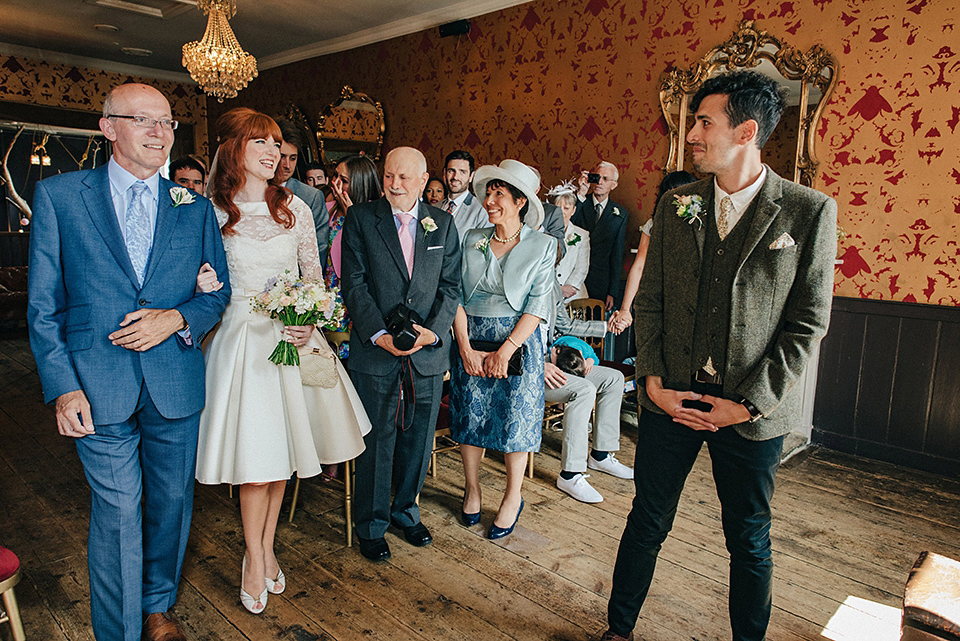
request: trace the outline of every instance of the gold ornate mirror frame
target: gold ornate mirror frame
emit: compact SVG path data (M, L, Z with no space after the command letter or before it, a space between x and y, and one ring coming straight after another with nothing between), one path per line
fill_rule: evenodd
M660 79L660 105L669 130L670 144L669 155L665 168L667 172L683 169L685 141L690 99L707 78L727 70L756 68L767 60L786 81L800 81L798 128L794 156L792 181L809 186L813 185L818 164L815 149L816 126L835 84L837 65L832 55L817 44L805 53L786 45L779 39L755 27L754 21L743 21L730 39L710 50L691 69L674 69L665 73Z
M338 99L326 108L319 116L316 134L320 155L324 163L331 164L348 155L361 153L375 161L379 159L385 130L384 112L380 103L364 93L356 92L349 86L344 86Z

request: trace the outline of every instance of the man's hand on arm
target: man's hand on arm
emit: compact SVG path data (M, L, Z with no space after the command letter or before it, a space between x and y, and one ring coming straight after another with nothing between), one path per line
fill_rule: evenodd
M57 426L60 434L68 437L79 438L94 433L94 429L89 401L81 389L61 394L55 401Z
M180 312L176 310L164 309L139 309L126 315L120 324L121 328L108 336L114 345L120 346L134 351L145 351L159 344L176 332L186 328L187 324Z

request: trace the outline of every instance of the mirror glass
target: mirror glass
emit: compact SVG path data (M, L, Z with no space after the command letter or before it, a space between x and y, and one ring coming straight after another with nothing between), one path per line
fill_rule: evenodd
M385 127L384 115L381 104L363 93L355 92L349 86L345 86L337 100L325 109L318 119L317 134L319 152L324 163L329 164L336 163L345 156L358 153L366 155L375 161L379 160Z
M787 104L777 127L764 147L764 161L780 176L812 187L817 165L814 143L816 125L835 82L836 64L832 56L818 45L806 52L801 52L786 45L766 32L757 29L752 21L744 21L729 40L713 48L690 69L675 69L665 73L660 82L660 103L670 136L670 148L665 172L681 169L692 171L689 155L685 153L685 137L694 120L689 107L691 97L707 79L730 70L751 69L775 79L784 90Z

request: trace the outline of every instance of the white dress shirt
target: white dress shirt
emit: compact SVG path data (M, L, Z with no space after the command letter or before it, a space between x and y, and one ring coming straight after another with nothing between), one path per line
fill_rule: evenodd
M763 166L759 177L752 183L746 187L732 194L726 193L718 184L715 177L714 184L715 195L714 198L714 206L715 220L719 221L721 200L728 195L733 206L733 212L728 215L727 226L728 231L731 231L739 221L760 190L766 177L766 167Z

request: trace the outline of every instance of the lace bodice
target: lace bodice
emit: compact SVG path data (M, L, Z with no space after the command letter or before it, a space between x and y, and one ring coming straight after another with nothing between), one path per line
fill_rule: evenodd
M233 229L236 233L223 236L223 241L229 273L230 284L235 296L252 295L263 290L266 281L288 269L293 273L299 273L303 279L323 282L323 276L311 210L303 201L294 196L288 205L296 218L295 227L288 229L278 223L271 217L266 202L238 203L242 216ZM218 224L222 226L227 221L227 214L215 207Z

